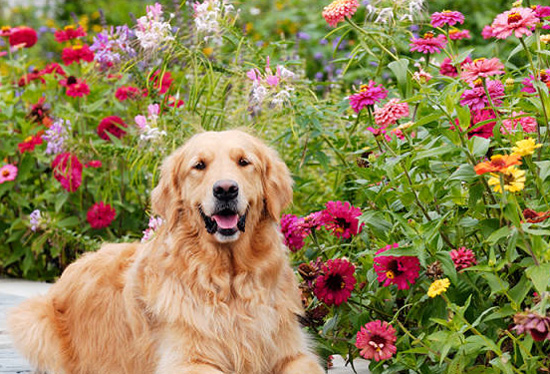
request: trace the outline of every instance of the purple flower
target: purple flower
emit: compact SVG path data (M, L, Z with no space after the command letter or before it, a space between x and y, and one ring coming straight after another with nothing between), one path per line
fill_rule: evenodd
M31 227L32 232L36 232L42 221L41 213L40 210L36 209L30 214L29 219Z
M71 129L71 124L69 120L60 119L53 123L50 128L46 130L44 135L42 137L47 143L47 147L45 153L55 155L63 152L65 148L65 142L68 140Z
M120 62L123 57L134 57L136 54L135 50L130 46L133 35L132 31L125 25L121 26L117 26L115 30L112 26L108 32L105 30L98 34L94 38L94 42L90 48L95 54L94 59L101 64L102 69L106 69Z

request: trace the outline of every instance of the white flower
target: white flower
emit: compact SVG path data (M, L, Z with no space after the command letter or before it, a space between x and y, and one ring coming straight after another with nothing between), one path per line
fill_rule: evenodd
M260 9L256 7L252 7L251 9L250 7L250 14L254 16L260 15L261 11Z
M142 130L141 129L142 133L140 136L140 140L146 141L153 140L153 141L159 139L163 136L166 136L167 134L164 130L160 130L156 127L152 127L148 125L146 125Z
M253 84L252 93L251 103L253 104L257 104L261 105L263 102L268 93L267 89L261 84L258 82L256 80Z
M391 20L394 17L392 8L384 8L380 10L380 12L374 22L376 23L380 23L384 24Z
M175 40L171 30L171 26L168 22L164 22L162 16L162 8L160 4L156 3L155 6L148 6L146 16L140 17L137 21L137 27L135 34L143 49L148 51L157 49L167 42Z

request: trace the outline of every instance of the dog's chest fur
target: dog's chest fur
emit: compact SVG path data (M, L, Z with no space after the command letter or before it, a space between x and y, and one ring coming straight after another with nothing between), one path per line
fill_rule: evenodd
M160 363L157 372L172 367L183 358L192 357L200 362L216 365L223 372L255 374L271 372L280 350L278 336L291 328L286 321L293 320L295 311L280 306L289 304L281 301L289 299L289 287L293 285L285 285L284 270L290 270L278 263L274 265L281 270L266 276L271 270L233 273L223 261L207 264L190 261L187 265L187 271L182 274L167 274L158 285L159 289L145 290L147 310L160 325L161 334L158 338Z

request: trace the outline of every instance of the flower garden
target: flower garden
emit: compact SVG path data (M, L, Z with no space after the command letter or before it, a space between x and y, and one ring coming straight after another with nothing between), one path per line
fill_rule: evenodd
M315 4L294 0L235 2L227 0L206 0L194 2L133 3L122 13L96 9L84 1L79 9L70 0L42 16L33 8L14 8L0 23L0 276L54 281L72 261L106 241L149 241L164 221L150 212L149 195L158 180L160 162L194 132L248 127L278 150L294 175L294 205L281 217L281 230L300 284L305 312L300 321L315 339L319 354L330 367L331 354L369 359L372 373L550 373L550 149L550 7L528 1L479 3L412 0L338 0Z

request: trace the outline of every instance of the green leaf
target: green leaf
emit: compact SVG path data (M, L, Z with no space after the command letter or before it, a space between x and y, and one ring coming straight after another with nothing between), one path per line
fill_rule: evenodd
M471 150L473 155L477 157L480 157L486 155L489 148L490 143L490 139L486 139L478 136L474 136L471 141L472 143Z
M394 61L388 64L388 66L396 76L398 87L403 98L407 97L408 69L409 61L406 59L399 59L401 60Z
M550 161L546 160L547 161L543 161L535 162L540 171L539 174L540 179L543 181L547 179L550 174Z
M477 178L477 174L476 174L472 165L468 164L466 164L459 166L459 168L447 179L450 181L454 180L458 180L464 182L470 182L475 179Z
M510 235L511 231L510 227L506 226L505 226L503 227L502 227L496 231L495 231L487 238L487 242L491 245L495 245L497 243L502 239L507 237Z
M524 274L516 286L513 287L508 293L512 299L516 304L519 307L529 292L531 288L532 284L531 283Z
M526 275L530 278L534 285L538 293L541 294L547 290L550 283L550 263L546 263L538 266L534 265L526 269Z
M496 275L491 273L483 273L482 275L487 281L491 290L491 295L496 294L503 293L507 291L509 287L509 283Z
M57 223L57 226L61 228L67 228L74 227L78 225L79 225L80 221L77 216L70 216L72 217L68 217L62 220Z

